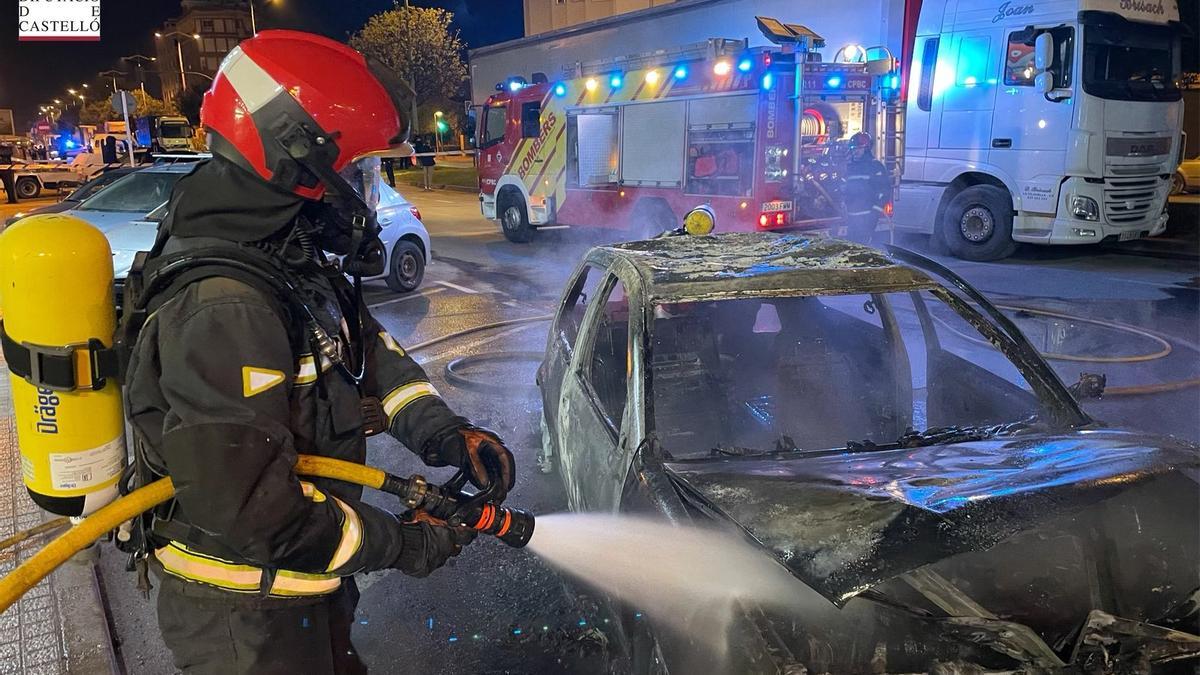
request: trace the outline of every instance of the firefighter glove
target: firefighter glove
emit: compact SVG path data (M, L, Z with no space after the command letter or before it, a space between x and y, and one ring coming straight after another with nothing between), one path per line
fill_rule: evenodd
M432 452L424 453L426 459L463 468L472 484L481 489L488 489L494 483L498 484L490 501L501 503L515 484L515 463L513 454L495 433L462 420L457 424L436 435L430 442Z
M406 574L418 578L425 577L444 565L448 559L461 553L463 547L475 539L476 532L465 526L453 526L422 511L407 512L402 518L400 528L402 547L400 555L392 566Z

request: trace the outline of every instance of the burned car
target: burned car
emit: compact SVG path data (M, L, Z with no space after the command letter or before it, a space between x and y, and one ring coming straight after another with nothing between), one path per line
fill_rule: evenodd
M543 462L561 475L572 510L653 514L680 523L716 523L745 535L826 601L795 616L743 604L736 671L793 673L1194 672L1200 650L1197 622L1200 603L1200 448L1184 441L1105 426L1093 420L1011 321L951 270L900 248L886 253L835 239L766 233L732 233L700 237L675 236L592 249L574 272L553 324L538 379L543 401ZM627 619L621 634L636 670L667 671L696 647L691 638Z

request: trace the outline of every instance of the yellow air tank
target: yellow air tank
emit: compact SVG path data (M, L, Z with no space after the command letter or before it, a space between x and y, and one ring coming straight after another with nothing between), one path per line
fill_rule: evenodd
M0 236L0 304L5 359L8 363L24 483L34 501L48 511L69 517L89 514L117 497L117 482L126 462L123 415L119 383L112 379L111 354L101 350L111 347L115 330L112 255L105 235L81 219L59 214L32 215L7 228Z

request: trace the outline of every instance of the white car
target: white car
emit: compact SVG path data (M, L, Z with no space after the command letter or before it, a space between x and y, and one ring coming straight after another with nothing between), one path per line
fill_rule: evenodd
M1180 164L1172 178L1171 186L1170 190L1171 194L1182 194L1187 192L1200 190L1200 157L1195 157L1190 159L1186 159Z
M380 201L376 210L378 221L382 228L380 237L388 253L385 274L380 276L391 290L402 293L411 292L420 286L431 252L429 236L420 219L420 211L386 183L380 182ZM166 212L165 203L142 217L107 227L104 231L113 253L114 276L120 288L138 252L148 250L153 246L158 227ZM104 191L120 185L120 180Z

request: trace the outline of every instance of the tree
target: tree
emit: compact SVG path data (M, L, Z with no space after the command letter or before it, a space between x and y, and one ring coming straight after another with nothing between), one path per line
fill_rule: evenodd
M194 85L185 91L181 93L177 99L178 105L178 113L188 118L189 122L194 125L198 125L200 121L200 109L203 101L203 97L208 88L206 84Z
M457 31L450 28L454 14L444 9L398 6L371 17L360 31L351 37L350 45L367 56L374 58L393 71L414 90L417 115L428 123L421 127L417 119L411 120L414 132L433 132L433 111L443 109L448 112L456 107L453 103L467 79L467 68L461 56L466 48ZM395 92L406 98L411 95L407 92Z
M81 124L99 125L106 121L115 121L123 119L121 113L115 111L112 106L112 96L106 98L92 101L83 106L79 113L79 120ZM180 113L174 104L165 102L139 90L132 91L136 104L135 109L129 111L130 117L148 115L176 115Z

